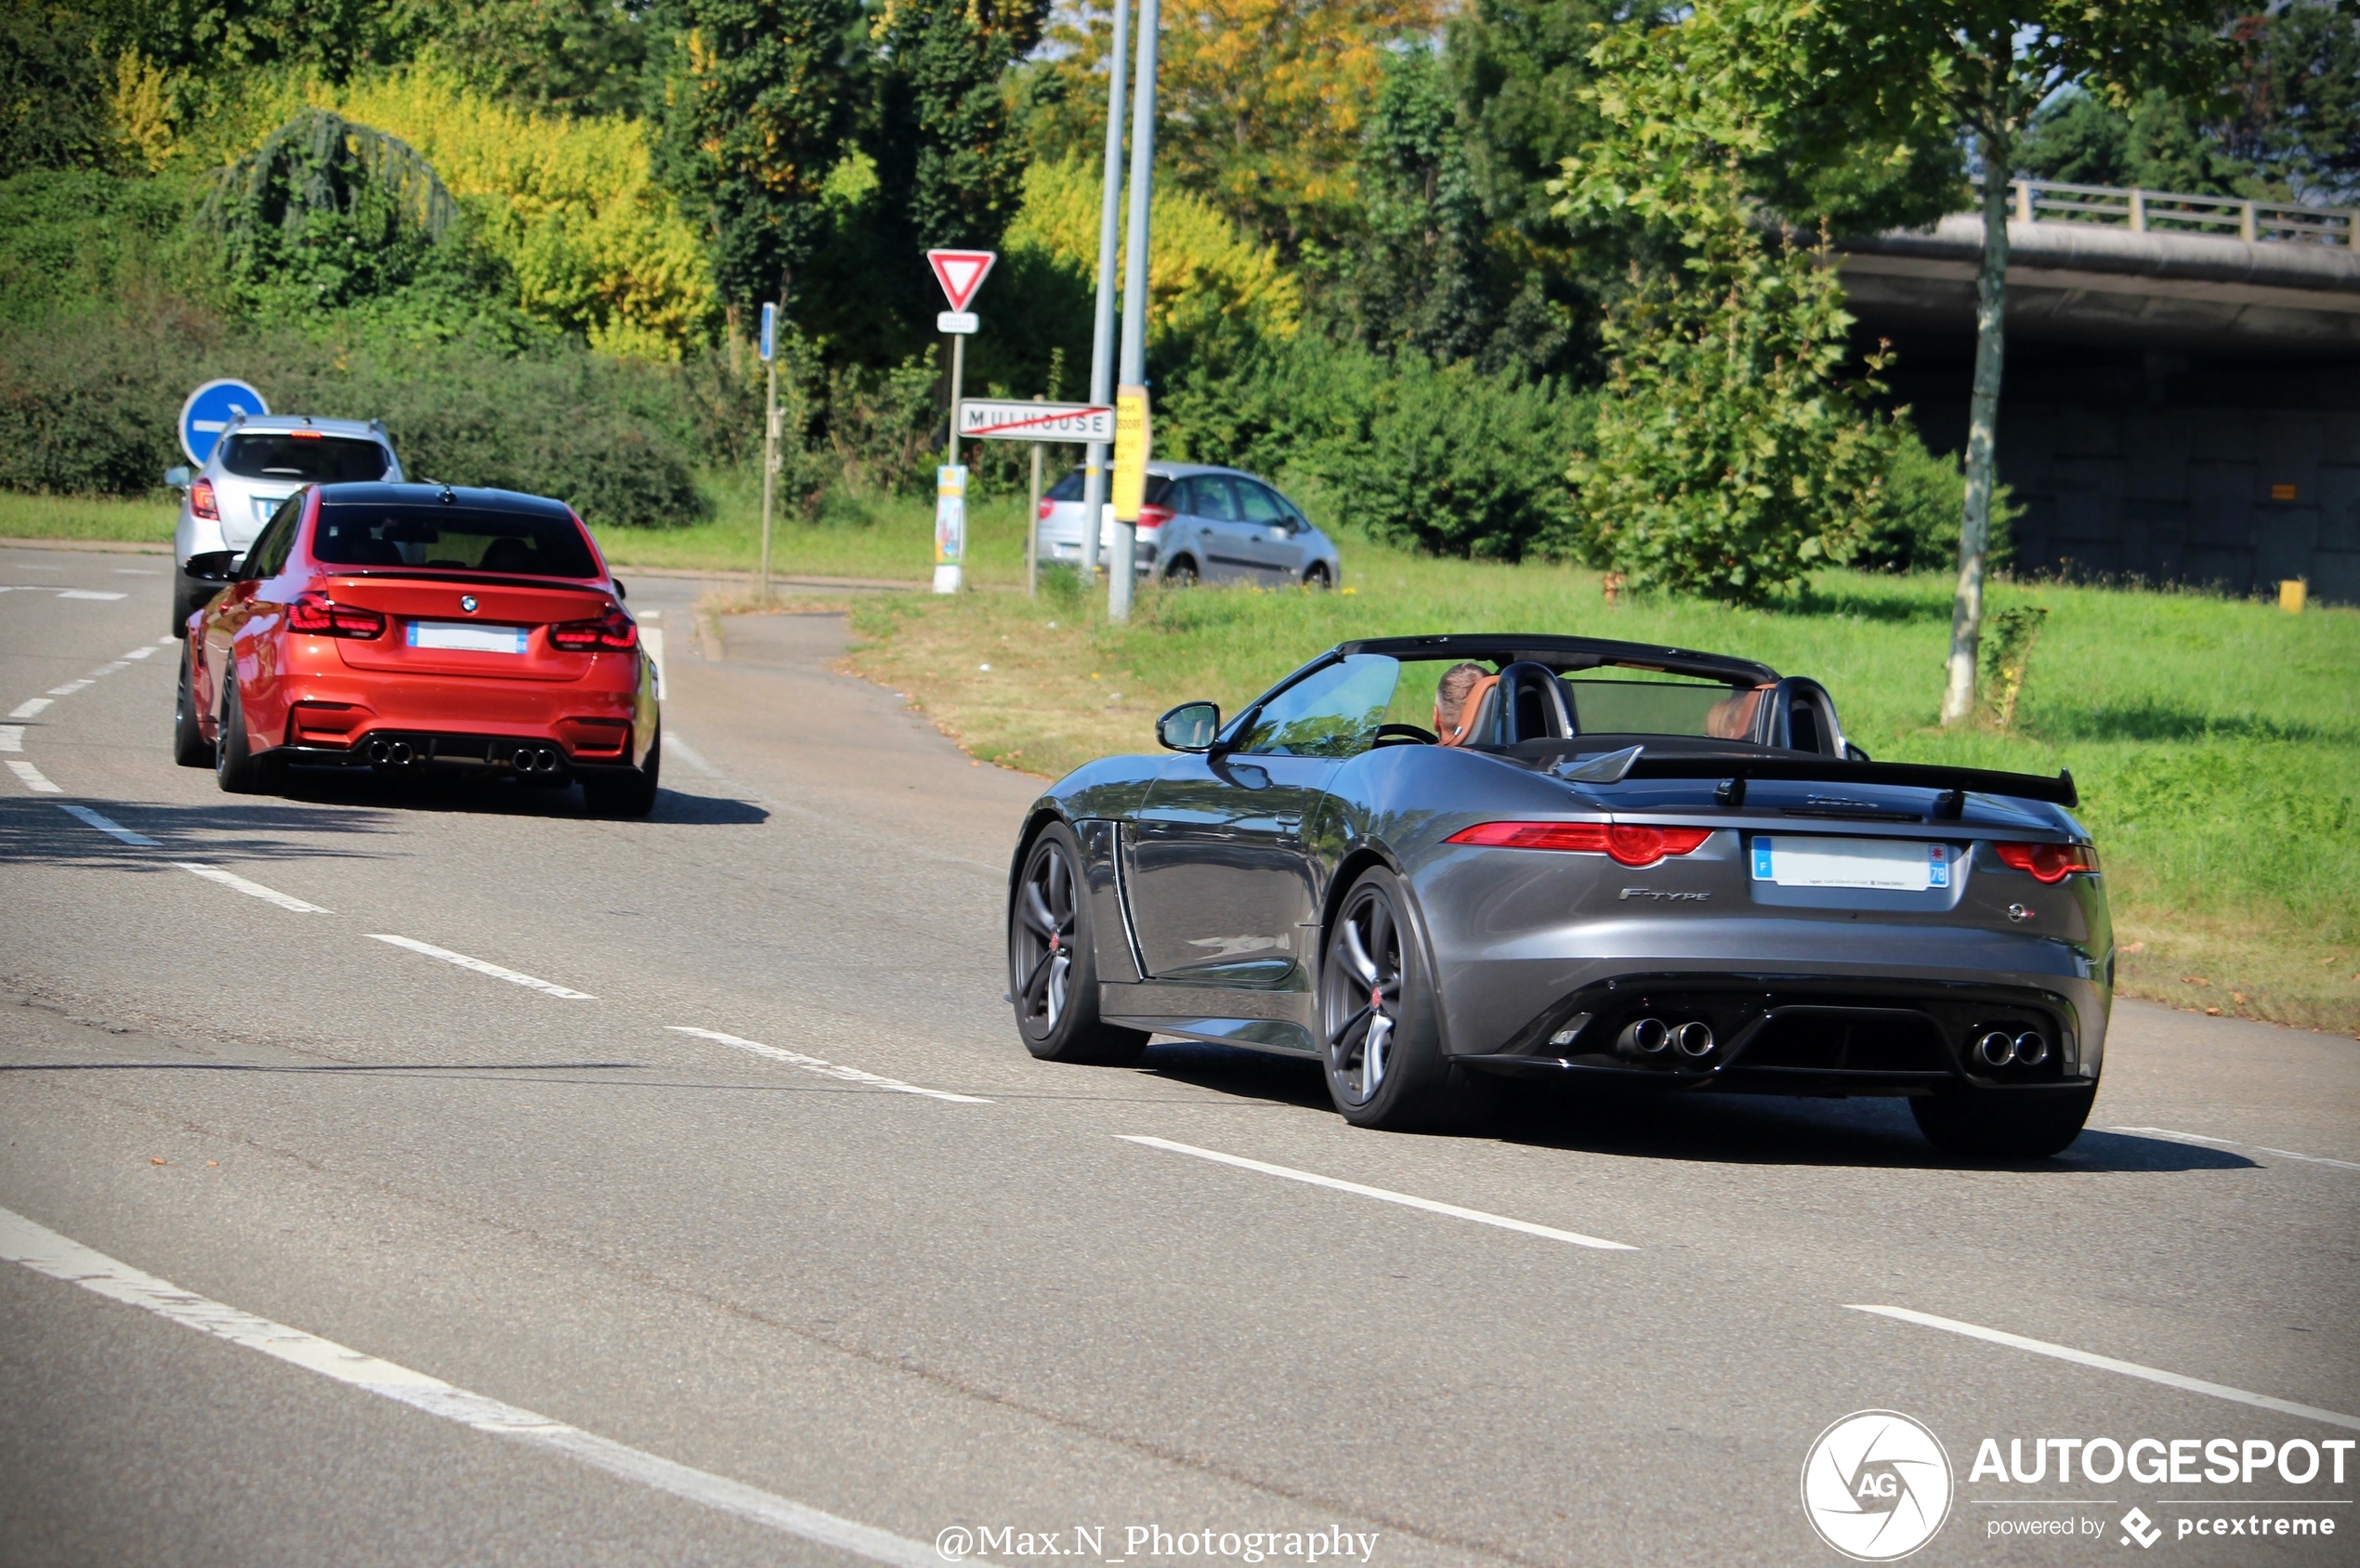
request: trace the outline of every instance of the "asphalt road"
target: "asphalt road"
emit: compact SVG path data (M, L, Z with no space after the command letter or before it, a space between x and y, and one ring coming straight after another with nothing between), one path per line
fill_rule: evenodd
M2122 1004L2092 1129L2059 1161L1962 1168L1934 1157L1897 1103L1720 1101L1637 1108L1532 1096L1487 1136L1417 1138L1349 1130L1298 1064L1164 1042L1135 1070L1056 1067L1026 1056L1002 1000L1001 899L1013 831L1035 781L971 764L889 693L829 673L843 626L820 617L747 618L693 638L687 581L633 581L666 647L667 791L648 822L589 820L571 793L299 777L285 798L229 797L167 752L175 662L161 557L0 549L0 1562L171 1564L927 1562L954 1527L976 1556L1012 1561L1051 1546L1083 1561L1841 1562L1807 1520L1801 1483L1816 1438L1854 1411L1900 1411L1939 1438L1955 1484L1922 1562L2359 1561L2360 1042ZM1975 1464L1986 1437L2028 1470L2046 1438L2183 1447L2179 1481L2017 1479ZM1903 1463L1881 1483L1927 1505L1942 1488Z

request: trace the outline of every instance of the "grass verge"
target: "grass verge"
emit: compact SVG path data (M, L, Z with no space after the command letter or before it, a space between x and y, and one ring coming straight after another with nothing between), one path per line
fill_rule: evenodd
M2351 673L2360 668L2360 611L2315 608L2301 615L2200 595L2035 584L1996 586L1993 609L2030 604L2049 610L2013 726L1946 731L1935 725L1949 610L1947 580L1826 573L1808 609L1770 614L1662 598L1604 605L1596 574L1574 568L1439 561L1361 544L1348 552L1345 593L1145 590L1133 622L1114 627L1069 574L1054 574L1039 601L1010 594L881 595L854 604L855 670L907 693L976 756L1051 778L1096 755L1150 749L1153 716L1178 700L1211 697L1229 712L1324 647L1347 637L1446 631L1543 630L1740 653L1824 681L1835 695L1851 738L1881 758L2075 774L2106 866L2123 953L2117 975L2125 993L2231 1014L2360 1034L2360 717L2350 699Z

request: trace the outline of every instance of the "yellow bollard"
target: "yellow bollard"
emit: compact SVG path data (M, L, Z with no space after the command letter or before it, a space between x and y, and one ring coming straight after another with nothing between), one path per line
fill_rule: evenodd
M2307 595L2307 580L2292 579L2280 581L2278 604L2282 611L2292 614L2303 611Z

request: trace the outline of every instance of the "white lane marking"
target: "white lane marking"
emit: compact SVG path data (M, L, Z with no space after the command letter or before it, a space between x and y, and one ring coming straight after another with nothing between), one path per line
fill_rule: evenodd
M296 1328L209 1300L89 1248L9 1210L0 1209L0 1259L240 1346L490 1435L537 1445L609 1473L779 1531L900 1568L941 1568L935 1548L623 1444Z
M642 643L646 646L655 670L657 695L660 699L664 696L665 676L664 633L661 627L643 624L640 634ZM653 619L658 612L649 612L644 619Z
M295 912L334 913L326 908L243 878L219 868L198 863L174 862L177 866L198 876Z
M2144 1133L2174 1140L2237 1148L2248 1148L2286 1158L2348 1170L2360 1171L2360 1163L2304 1154L2221 1138L2159 1128L2122 1126L2108 1129L2119 1132Z
M182 639L173 635L166 635L159 638L155 646L163 647L170 647Z
M125 599L127 595L125 592L76 589L59 590L58 596L64 599L104 601L113 601Z
M401 935L384 934L368 934L373 938L481 973L531 988L561 1000L597 1000L593 996L477 959Z
M2261 1408L2360 1431L2360 1418L2308 1405L1972 1324L1888 1305L1847 1304L1848 1308L2037 1353L2099 1369L2111 1371L2187 1392L2201 1393Z
M699 771L712 777L718 777L715 769L677 733L667 733L664 738L664 745L667 751Z
M157 646L150 645L140 647L127 651L120 657L126 661L143 660L157 652Z
M93 828L127 844L142 847L159 847L159 841L119 825L93 809L72 802L58 802L59 808Z
M53 699L46 698L35 698L25 701L10 712L8 716L15 719L29 719L36 716L53 703Z
M31 763L20 760L10 760L6 765L33 792L62 793L61 789L46 777Z
M957 1104L994 1104L990 1099L922 1087L724 1033L692 1026L668 1026L668 1029L776 1060L824 1076L895 1092L909 1093Z
M109 675L127 667L127 662L121 660L116 660L100 666L90 673L90 678L94 680Z
M113 568L114 574L121 575L161 576L161 572L156 570L145 568Z
M0 752L21 753L25 725L0 725Z
M91 678L83 678L69 682L58 687L49 689L48 695L53 698L72 695L94 684Z
M1115 1135L1125 1141L1294 1181L1586 1248L1615 1250L1637 1250L1636 1247L1392 1191L1149 1136Z

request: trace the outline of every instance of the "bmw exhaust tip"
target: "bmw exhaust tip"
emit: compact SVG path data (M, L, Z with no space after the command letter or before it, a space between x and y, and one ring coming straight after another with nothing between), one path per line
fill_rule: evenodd
M1998 1068L2008 1066L2017 1059L2018 1044L2016 1038L2002 1030L1996 1029L1980 1036L1973 1049L1977 1061L1989 1067Z
M389 759L396 765L406 765L413 762L414 755L413 750L408 741L395 740L388 747Z
M2038 1031L2027 1031L2016 1036L2013 1044L2015 1062L2026 1066L2039 1066L2048 1059L2050 1043Z
M1618 1046L1621 1051L1646 1056L1657 1056L1663 1052L1671 1041L1671 1030L1663 1022L1652 1017L1643 1017L1625 1026L1618 1040Z
M1671 1031L1672 1041L1681 1054L1691 1059L1699 1059L1711 1054L1716 1043L1711 1026L1701 1022L1689 1022Z
M382 738L376 738L370 742L366 754L370 763L381 765L390 764L392 759L392 750L389 742Z

